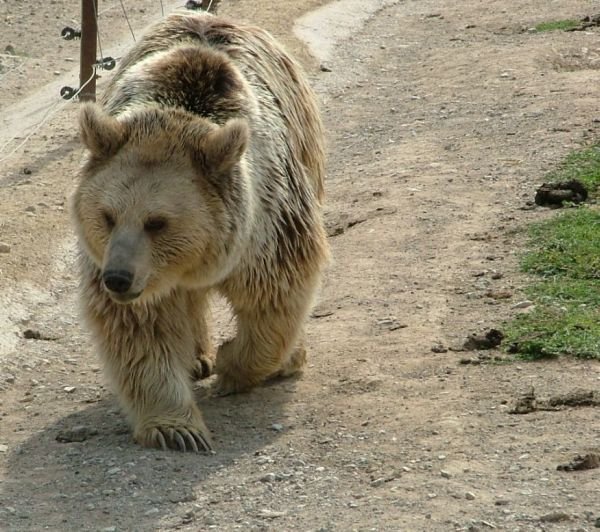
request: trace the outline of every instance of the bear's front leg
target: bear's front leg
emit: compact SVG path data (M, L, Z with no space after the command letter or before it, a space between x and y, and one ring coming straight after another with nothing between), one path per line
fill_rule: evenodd
M114 305L106 312L90 316L107 373L133 426L134 439L143 446L184 451L210 451L212 446L209 432L205 425L200 411L194 400L192 377L196 362L196 347L195 328L189 319L185 298L181 294L162 299L159 305ZM106 306L111 304L105 299Z

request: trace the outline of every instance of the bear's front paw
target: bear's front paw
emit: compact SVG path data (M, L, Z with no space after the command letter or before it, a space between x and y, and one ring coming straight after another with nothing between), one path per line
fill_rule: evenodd
M162 422L158 421L154 423L150 422L144 423L143 427L138 427L135 432L134 437L137 442L144 447L155 448L166 450L171 449L183 452L212 452L212 444L209 432L203 422L197 420L195 423L185 422L179 424L175 422Z

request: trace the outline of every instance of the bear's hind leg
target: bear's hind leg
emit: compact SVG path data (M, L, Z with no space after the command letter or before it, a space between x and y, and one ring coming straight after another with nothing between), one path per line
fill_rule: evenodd
M248 390L274 376L289 376L297 372L305 365L306 353L302 342L304 323L308 315L317 283L313 282L310 289L298 289L293 293L286 294L285 302L279 301L252 311L236 311L238 331L236 337L222 345L217 352L216 371L218 375L217 388L219 394L224 395Z

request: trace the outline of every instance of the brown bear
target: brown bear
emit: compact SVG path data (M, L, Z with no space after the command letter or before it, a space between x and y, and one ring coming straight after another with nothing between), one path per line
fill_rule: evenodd
M135 440L144 446L198 451L211 449L211 438L194 399L193 380L211 373L214 357L207 321L208 296L215 290L227 298L236 318L237 336L219 347L216 356L217 389L224 394L248 390L274 375L291 375L304 365L303 328L329 254L322 219L324 140L316 99L300 68L267 32L206 14L177 13L154 25L124 58L99 103L84 104L80 116L81 140L89 152L72 199L72 216L78 237L82 308L111 382L132 423Z

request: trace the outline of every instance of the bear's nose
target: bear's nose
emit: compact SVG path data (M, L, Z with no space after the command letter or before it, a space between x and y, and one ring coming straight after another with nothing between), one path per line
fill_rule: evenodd
M124 270L108 270L103 273L103 281L107 289L116 293L122 294L128 291L131 287L133 280L133 274Z

